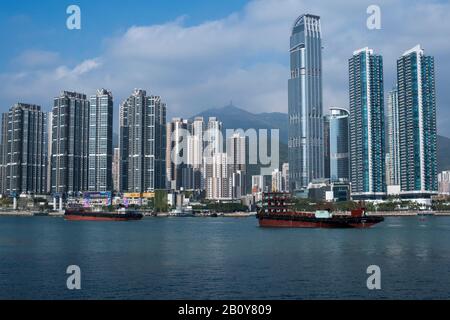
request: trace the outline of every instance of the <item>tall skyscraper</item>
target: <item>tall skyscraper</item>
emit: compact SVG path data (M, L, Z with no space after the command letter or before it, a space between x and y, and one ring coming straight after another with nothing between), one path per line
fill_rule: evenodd
M239 171L237 170L246 171L246 137L238 133L234 133L226 140L226 152L228 156L228 161L229 167L231 171Z
M129 142L129 137L128 114L128 106L127 101L121 103L119 110L119 181L118 192L128 191L128 164Z
M210 160L211 161L206 167L206 198L213 200L227 199L231 199L231 187L229 175L228 170L227 157L227 153L215 153Z
M386 192L385 173L384 103L383 74L383 63L381 55L374 54L372 50L367 47L354 52L349 62L350 133L350 175L352 187L352 198L357 199L370 199L384 197Z
M142 192L151 191L165 188L166 180L165 174L166 154L166 105L161 100L160 96L147 96L146 90L135 89L131 96L121 105L120 115L121 127L120 132L121 164L121 173L127 180L122 182L123 191L136 192Z
M328 114L327 116L324 116L324 134L323 138L324 144L324 178L329 179L330 179L330 123Z
M88 190L88 166L89 144L89 102L85 94L67 91L63 91L60 96L54 99L53 113L52 152L52 193L59 194L74 193Z
M211 199L216 199L229 198L230 191L229 188L228 174L227 159L227 154L223 152L224 147L223 145L222 122L215 117L210 117L206 126L206 131L204 134L204 144L202 176L205 183L206 198Z
M324 178L323 112L322 91L322 53L320 16L305 14L295 20L290 40L290 64L291 76L288 83L289 138L288 145L291 191L304 190L313 179Z
M415 197L427 197L438 190L437 179L437 143L436 120L436 103L434 65L434 57L426 56L423 49L418 45L405 52L397 61L398 112L399 126L399 145L400 179L401 193L411 195Z
M207 157L216 153L223 153L224 149L223 132L222 134L223 126L222 122L215 117L209 117L208 122L206 128L207 129L204 135L204 141L206 149L203 156Z
M390 91L388 92L387 111L387 147L388 153L386 156L386 166L387 180L386 178L387 185L399 185L400 183L399 141L399 123L398 96L398 92L396 86Z
M228 170L228 174L232 185L231 188L231 197L237 199L246 194L246 137L239 133L235 133L228 137L226 143L226 147Z
M99 89L96 94L90 97L89 118L89 160L88 191L113 191L112 163L113 153L112 137L113 131L113 94L105 89Z
M283 163L282 166L282 177L283 191L285 192L289 192L289 163Z
M349 112L345 109L332 107L330 110L330 114L326 116L329 130L327 135L328 137L328 143L329 149L327 152L329 155L329 169L330 175L329 177L331 181L343 181L341 180L349 181L350 160L349 149Z
M194 189L204 189L205 185L204 180L202 174L203 152L205 147L204 139L205 127L205 123L203 117L196 117L192 123L192 130L189 143L190 151L190 163L193 167L193 177Z
M155 112L154 113L154 127L153 125L154 135L153 134L154 144L154 189L166 189L166 140L167 142L166 122L167 112L166 103L162 102L161 96L151 96L150 101L151 111Z
M44 194L47 192L47 167L48 163L47 134L47 114L41 111L40 106L28 104L17 103L7 112L2 114L2 130L0 151L1 163L1 193L5 195L19 196L21 193Z
M48 111L47 116L47 138L46 142L47 146L47 180L46 178L47 184L47 193L51 193L52 187L51 189L52 179L51 177L52 173L52 149L53 121L53 113Z
M202 167L202 162L204 143L203 139L205 131L205 123L203 117L196 117L192 122L191 126L192 148L191 157L189 163L193 165L193 167L198 169Z
M191 145L190 135L191 129L191 124L188 120L180 118L173 118L171 122L167 126L167 134L170 135L170 140L168 146L170 156L169 171L168 169L169 188L172 190L189 189L193 189L193 168L191 164L192 156L191 152L193 149Z
M113 157L112 169L113 183L113 190L115 191L119 191L120 189L120 163L120 148L114 148Z

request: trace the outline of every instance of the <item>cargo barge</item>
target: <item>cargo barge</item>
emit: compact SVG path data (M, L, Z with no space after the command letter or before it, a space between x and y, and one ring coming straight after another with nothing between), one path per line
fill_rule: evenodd
M367 216L364 208L359 208L351 211L351 215L334 214L328 210L318 210L314 212L303 212L295 211L291 202L289 193L265 193L263 196L263 203L256 216L259 222L260 227L310 228L368 228L385 220L383 216Z
M65 220L76 221L122 221L139 220L143 218L143 214L133 211L129 211L122 209L117 210L112 212L110 211L93 210L85 208L74 208L66 210L64 216Z

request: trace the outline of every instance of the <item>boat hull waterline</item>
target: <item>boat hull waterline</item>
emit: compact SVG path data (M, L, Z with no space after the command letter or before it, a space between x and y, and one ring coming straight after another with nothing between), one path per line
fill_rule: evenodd
M102 212L77 211L76 211L66 211L64 218L70 221L124 221L140 220L144 217L141 213L131 212L124 213Z
M311 217L291 216L287 215L279 216L270 216L258 214L259 225L262 227L283 228L369 228L378 223L383 221L385 218L376 216L370 217L335 217L326 219L322 219Z

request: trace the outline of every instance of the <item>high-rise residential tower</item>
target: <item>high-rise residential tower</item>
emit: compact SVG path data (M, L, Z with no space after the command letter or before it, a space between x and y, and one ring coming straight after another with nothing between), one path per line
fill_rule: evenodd
M47 116L47 156L47 187L47 193L51 193L52 188L51 187L52 181L51 177L52 171L52 144L53 124L52 126L53 120L53 113L48 111Z
M227 162L228 158L226 153L214 153L210 160L210 163L206 165L206 178L205 182L206 186L206 198L212 200L231 199L231 187L230 180L228 170L228 166Z
M41 111L40 106L28 104L17 103L7 112L2 114L2 130L0 150L1 155L1 194L12 196L18 196L22 193L43 194L47 193L47 168L48 164L47 133L47 114Z
M398 96L398 92L396 86L390 91L388 92L387 111L387 116L386 118L387 122L386 126L387 134L387 150L388 154L386 156L386 182L388 186L396 186L400 184L400 180L399 143L399 123Z
M167 133L170 138L169 144L167 145L170 162L167 163L169 169L168 171L169 189L173 190L188 189L193 189L193 168L191 164L192 158L191 134L191 124L188 120L180 118L173 118L171 122L167 124Z
M229 190L227 159L227 155L223 152L224 148L223 143L222 122L215 117L209 117L204 136L203 166L202 171L202 178L205 184L206 197L210 199L229 198L230 191Z
M228 174L230 179L231 187L231 197L237 199L246 194L246 137L240 133L236 132L227 138L226 144L226 148L228 169Z
M128 106L127 101L121 103L119 110L119 169L118 191L120 192L128 190L128 163L129 141L128 113Z
M191 146L192 148L191 153L191 157L189 162L195 169L200 169L202 165L202 161L204 145L204 139L203 141L205 130L205 123L203 117L196 117L191 124L191 135L192 139Z
M89 156L88 191L113 191L113 186L112 166L113 150L112 140L113 130L113 94L105 89L99 89L96 94L90 97L89 118Z
M226 152L228 156L228 160L229 170L232 172L240 170L241 171L246 171L246 137L238 132L234 132L231 136L227 138L226 145Z
M205 185L204 180L202 175L203 153L205 146L204 140L205 128L205 123L203 117L196 117L193 121L191 126L192 130L189 143L190 151L190 163L193 167L193 184L194 189L204 189Z
M85 94L67 91L63 91L60 96L54 99L53 113L52 150L52 193L60 195L69 194L88 190L88 166L89 144L89 101Z
M324 116L324 133L323 137L324 145L324 178L329 179L330 179L330 120L328 115Z
M383 79L383 65L382 56L374 54L372 50L367 47L354 52L352 57L349 61L349 89L350 111L350 175L352 190L352 198L357 199L372 199L384 197L386 193L385 170L385 148L384 125L384 102Z
M329 177L332 182L337 181L349 181L350 158L349 153L349 113L346 109L331 107L330 110L330 114L326 116L329 130L327 135L329 149L327 152L329 155L329 169L330 175Z
M283 191L285 192L289 192L289 163L283 163L282 166L282 177Z
M121 105L120 116L121 127L120 132L121 173L122 177L126 177L126 181L122 180L122 191L137 192L141 192L152 191L158 189L165 189L166 181L165 159L166 153L166 105L161 100L160 96L147 96L146 90L135 89L131 96Z
M320 16L305 14L298 17L293 26L290 41L290 66L291 76L288 82L288 94L289 132L288 151L290 174L290 191L304 190L313 179L324 178L324 162L322 92L322 53Z
M436 105L434 58L430 56L426 56L423 49L419 45L405 52L397 61L398 112L399 130L399 152L401 193L415 197L428 197L438 191L437 178L437 150Z
M118 148L114 148L113 155L112 171L113 179L113 190L115 191L119 191L120 189L120 185L119 181L120 177L120 170L119 172L120 164L120 149Z
M224 149L223 132L223 125L221 121L215 117L209 117L208 122L206 127L206 131L204 134L204 141L206 150L204 150L204 157L211 156L216 153L223 153Z

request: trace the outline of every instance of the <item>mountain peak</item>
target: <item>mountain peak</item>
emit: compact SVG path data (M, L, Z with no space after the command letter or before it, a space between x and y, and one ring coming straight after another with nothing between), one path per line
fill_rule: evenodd
M209 109L201 113L208 112L216 112L220 114L226 113L230 113L234 112L241 113L249 114L253 115L253 113L247 111L237 106L232 104L232 102L230 102L230 104L220 107Z
M192 117L192 118L199 117L203 117L206 121L210 117L217 117L223 124L224 129L241 129L245 130L250 129L257 129L255 130L264 129L280 129L280 138L283 143L287 143L287 125L288 119L287 114L279 113L262 113L258 114L252 113L230 103L224 107L208 109Z

